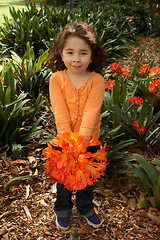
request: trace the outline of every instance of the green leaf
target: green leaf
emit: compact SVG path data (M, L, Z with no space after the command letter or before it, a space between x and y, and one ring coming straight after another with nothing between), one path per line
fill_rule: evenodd
M143 168L150 180L151 180L152 184L155 184L156 180L157 182L158 175L157 173L151 164L148 163L142 156L137 154L133 154L134 158L135 156L136 161L140 162L139 163Z
M152 206L151 202L149 200L146 200L142 201L137 204L138 208L143 209L144 209L148 208Z
M149 187L147 183L143 177L142 178L142 183L144 187L144 191L148 194L148 196L152 197L151 188L152 187Z
M119 104L119 80L116 79L115 84L113 88L113 104L116 105L114 104Z
M17 104L23 100L25 97L26 99L27 93L21 92L17 99L17 100L14 101L10 103L5 105L5 107L7 107L8 109L8 107L16 105L17 107L16 103ZM28 98L28 100L29 100L29 99ZM26 101L26 100L25 99L25 101Z
M154 159L155 163L160 167L160 159Z
M126 175L127 178L138 186L138 187L144 191L145 191L144 187L141 181L138 180L133 177L129 176L131 175Z
M120 99L120 103L124 105L126 100L127 94L127 88L124 86L123 85L121 92Z
M5 190L6 189L8 185L14 181L25 179L32 177L36 177L39 175L29 175L27 176L20 176L13 178L7 182L4 186Z
M151 116L149 116L148 120L147 118L146 130L144 136L146 138L150 131L153 126L154 123L159 119L160 115L160 110L152 119L151 117L153 114L154 108L150 110L152 111L150 112Z
M0 80L0 102L4 105L5 105L5 101L4 94L3 86Z
M157 186L160 193L160 175L157 180Z
M111 110L112 108L112 98L110 93L105 91L104 100L104 104L108 105Z
M159 211L160 209L160 192L158 186L155 184L154 184L152 189L153 191L154 199L156 206L158 209Z
M19 156L21 152L21 145L14 142L13 141L12 146L13 160L17 159ZM19 133L19 129L17 129L18 131ZM16 131L15 135L17 133ZM14 137L13 139L15 139Z
M138 62L136 62L133 67L131 75L131 79L133 80L137 72L138 66Z
M6 90L5 97L5 103L6 105L10 103L11 102L12 102L10 97L11 93L11 89L9 85Z
M22 63L22 60L16 52L12 51L11 50L11 54L13 61L13 63L15 63L19 65L20 67Z
M48 53L49 49L45 51L38 59L37 65L36 68L36 72L38 72L41 68L43 63L47 60L48 56Z
M110 112L108 111L103 111L105 112L101 113L101 118L105 118L109 116L110 114Z
M46 114L42 115L42 117L40 117L30 129L27 133L27 134L22 135L20 139L21 142L25 142L26 141L32 137L40 133L41 131L42 126L41 128L41 126L37 127L37 126L43 118L45 115Z
M150 144L152 147L158 139L159 141L159 137L160 127L157 128L151 132L151 133L148 137L146 141L146 145ZM155 137L158 136L157 138Z
M123 149L129 146L134 145L137 140L135 139L130 139L128 140L124 140L120 141L121 142L117 144L111 149L115 151L118 150Z
M33 61L31 58L29 61L27 72L27 79L31 78L33 66ZM29 82L28 80L28 84L31 84L30 80ZM26 87L29 88L29 86Z
M150 179L147 175L143 168L137 164L129 163L128 164L129 166L131 171L138 177L140 178L143 186L143 190L145 190L144 185L142 181L142 178L144 182L145 181L148 185L152 186L152 183Z
M16 87L16 81L15 81L13 72L11 68L9 68L7 72L8 82L8 84L10 88L10 101L13 101L15 99Z

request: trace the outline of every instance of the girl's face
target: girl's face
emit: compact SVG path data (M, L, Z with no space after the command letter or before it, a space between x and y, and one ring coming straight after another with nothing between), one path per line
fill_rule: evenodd
M86 43L86 41L79 37L71 36L67 38L63 50L61 54L62 59L69 73L76 74L81 74L86 73L86 70L89 65L92 61L91 56L92 54L90 46Z

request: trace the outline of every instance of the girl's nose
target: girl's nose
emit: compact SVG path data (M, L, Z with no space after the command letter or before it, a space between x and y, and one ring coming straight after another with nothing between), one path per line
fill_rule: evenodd
M74 61L76 62L80 60L79 57L79 55L77 54L75 54L73 60Z

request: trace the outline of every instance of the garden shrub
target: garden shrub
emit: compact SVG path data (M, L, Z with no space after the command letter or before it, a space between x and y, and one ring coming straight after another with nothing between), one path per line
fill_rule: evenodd
M33 48L31 48L29 42L27 43L26 52L25 54L21 59L15 52L11 51L11 56L10 60L8 57L8 63L14 70L14 75L15 79L17 82L18 89L25 92L26 93L33 99L37 99L38 95L42 92L48 93L48 80L52 73L51 69L47 68L48 50L47 50L37 59L35 59L35 54Z
M116 4L103 1L105 2L82 2L76 9L56 8L45 5L37 7L34 5L27 5L27 8L20 10L15 10L15 7L10 8L11 19L4 15L4 22L0 29L0 39L1 53L2 55L9 54L11 50L17 53L21 57L24 55L27 42L30 42L31 47L33 47L36 58L37 58L45 51L52 48L52 43L59 30L70 21L79 20L88 22L99 34L108 54L108 62L114 61L117 57L126 56L131 44L133 44L138 34L143 34L149 36L157 36L159 33L159 27L160 17L158 12L153 12L141 5L136 5Z
M92 11L93 5L87 5L87 7L80 7L76 9L71 9L71 10L63 8L59 9L53 7L51 8L46 5L38 8L34 5L28 5L27 9L17 10L17 12L14 8L10 8L11 18L10 20L7 16L4 16L4 23L1 28L0 39L1 51L2 55L9 54L11 50L18 54L21 58L24 55L27 42L30 42L31 47L33 47L35 54L36 58L46 50L52 48L52 43L55 37L61 28L68 22L76 20L80 20L88 22L99 34L101 38L105 48L108 53L108 59L113 57L116 58L119 56L126 55L131 43L135 42L133 29L128 23L128 22L118 9L116 13L114 8L108 7L102 8L105 6L100 4Z
M14 78L14 74L12 68L5 68L5 64L1 74L0 89L0 129L1 127L0 136L0 144L3 146L7 145L11 147L14 159L18 157L23 152L22 148L22 144L27 140L41 132L42 127L38 125L41 120L40 117L34 124L34 118L37 114L40 108L44 102L42 93L39 94L34 104L33 105L28 97L27 99L27 93L21 91L18 95L17 90L17 86L16 81Z
M128 172L127 177L127 178L131 180L133 182L146 193L146 200L143 201L138 203L138 208L143 209L156 205L159 211L160 209L160 169L159 171L160 163L160 159L154 159L153 163L149 163L145 158L140 155L136 154L133 154L133 160L135 161L128 162L129 168L129 169L134 175L129 174Z
M154 107L155 99L160 102L160 80L154 80L159 74L159 70L153 72L153 68L149 69L149 65L138 70L137 67L137 62L134 66L130 74L128 68L121 68L120 64L112 63L106 71L106 90L104 100L104 104L102 110L102 119L103 121L102 128L106 128L106 125L111 129L117 126L121 126L121 127L118 133L121 134L121 139L137 139L136 143L144 152L148 144L151 148L155 148L160 145L160 136L159 138L160 128L159 122L160 116L160 108L155 115L154 111ZM140 88L141 90L141 96L138 95ZM153 75L151 77L151 71Z

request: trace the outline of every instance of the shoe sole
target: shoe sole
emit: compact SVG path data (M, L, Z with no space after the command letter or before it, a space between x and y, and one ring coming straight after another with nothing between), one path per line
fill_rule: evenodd
M65 231L63 230L68 230L69 229L69 225L68 227L64 227L59 224L57 219L57 215L56 218L56 225L59 229Z
M94 228L98 228L102 226L102 222L99 224L95 224L91 222L86 218L88 217L83 216L86 220L88 224Z

